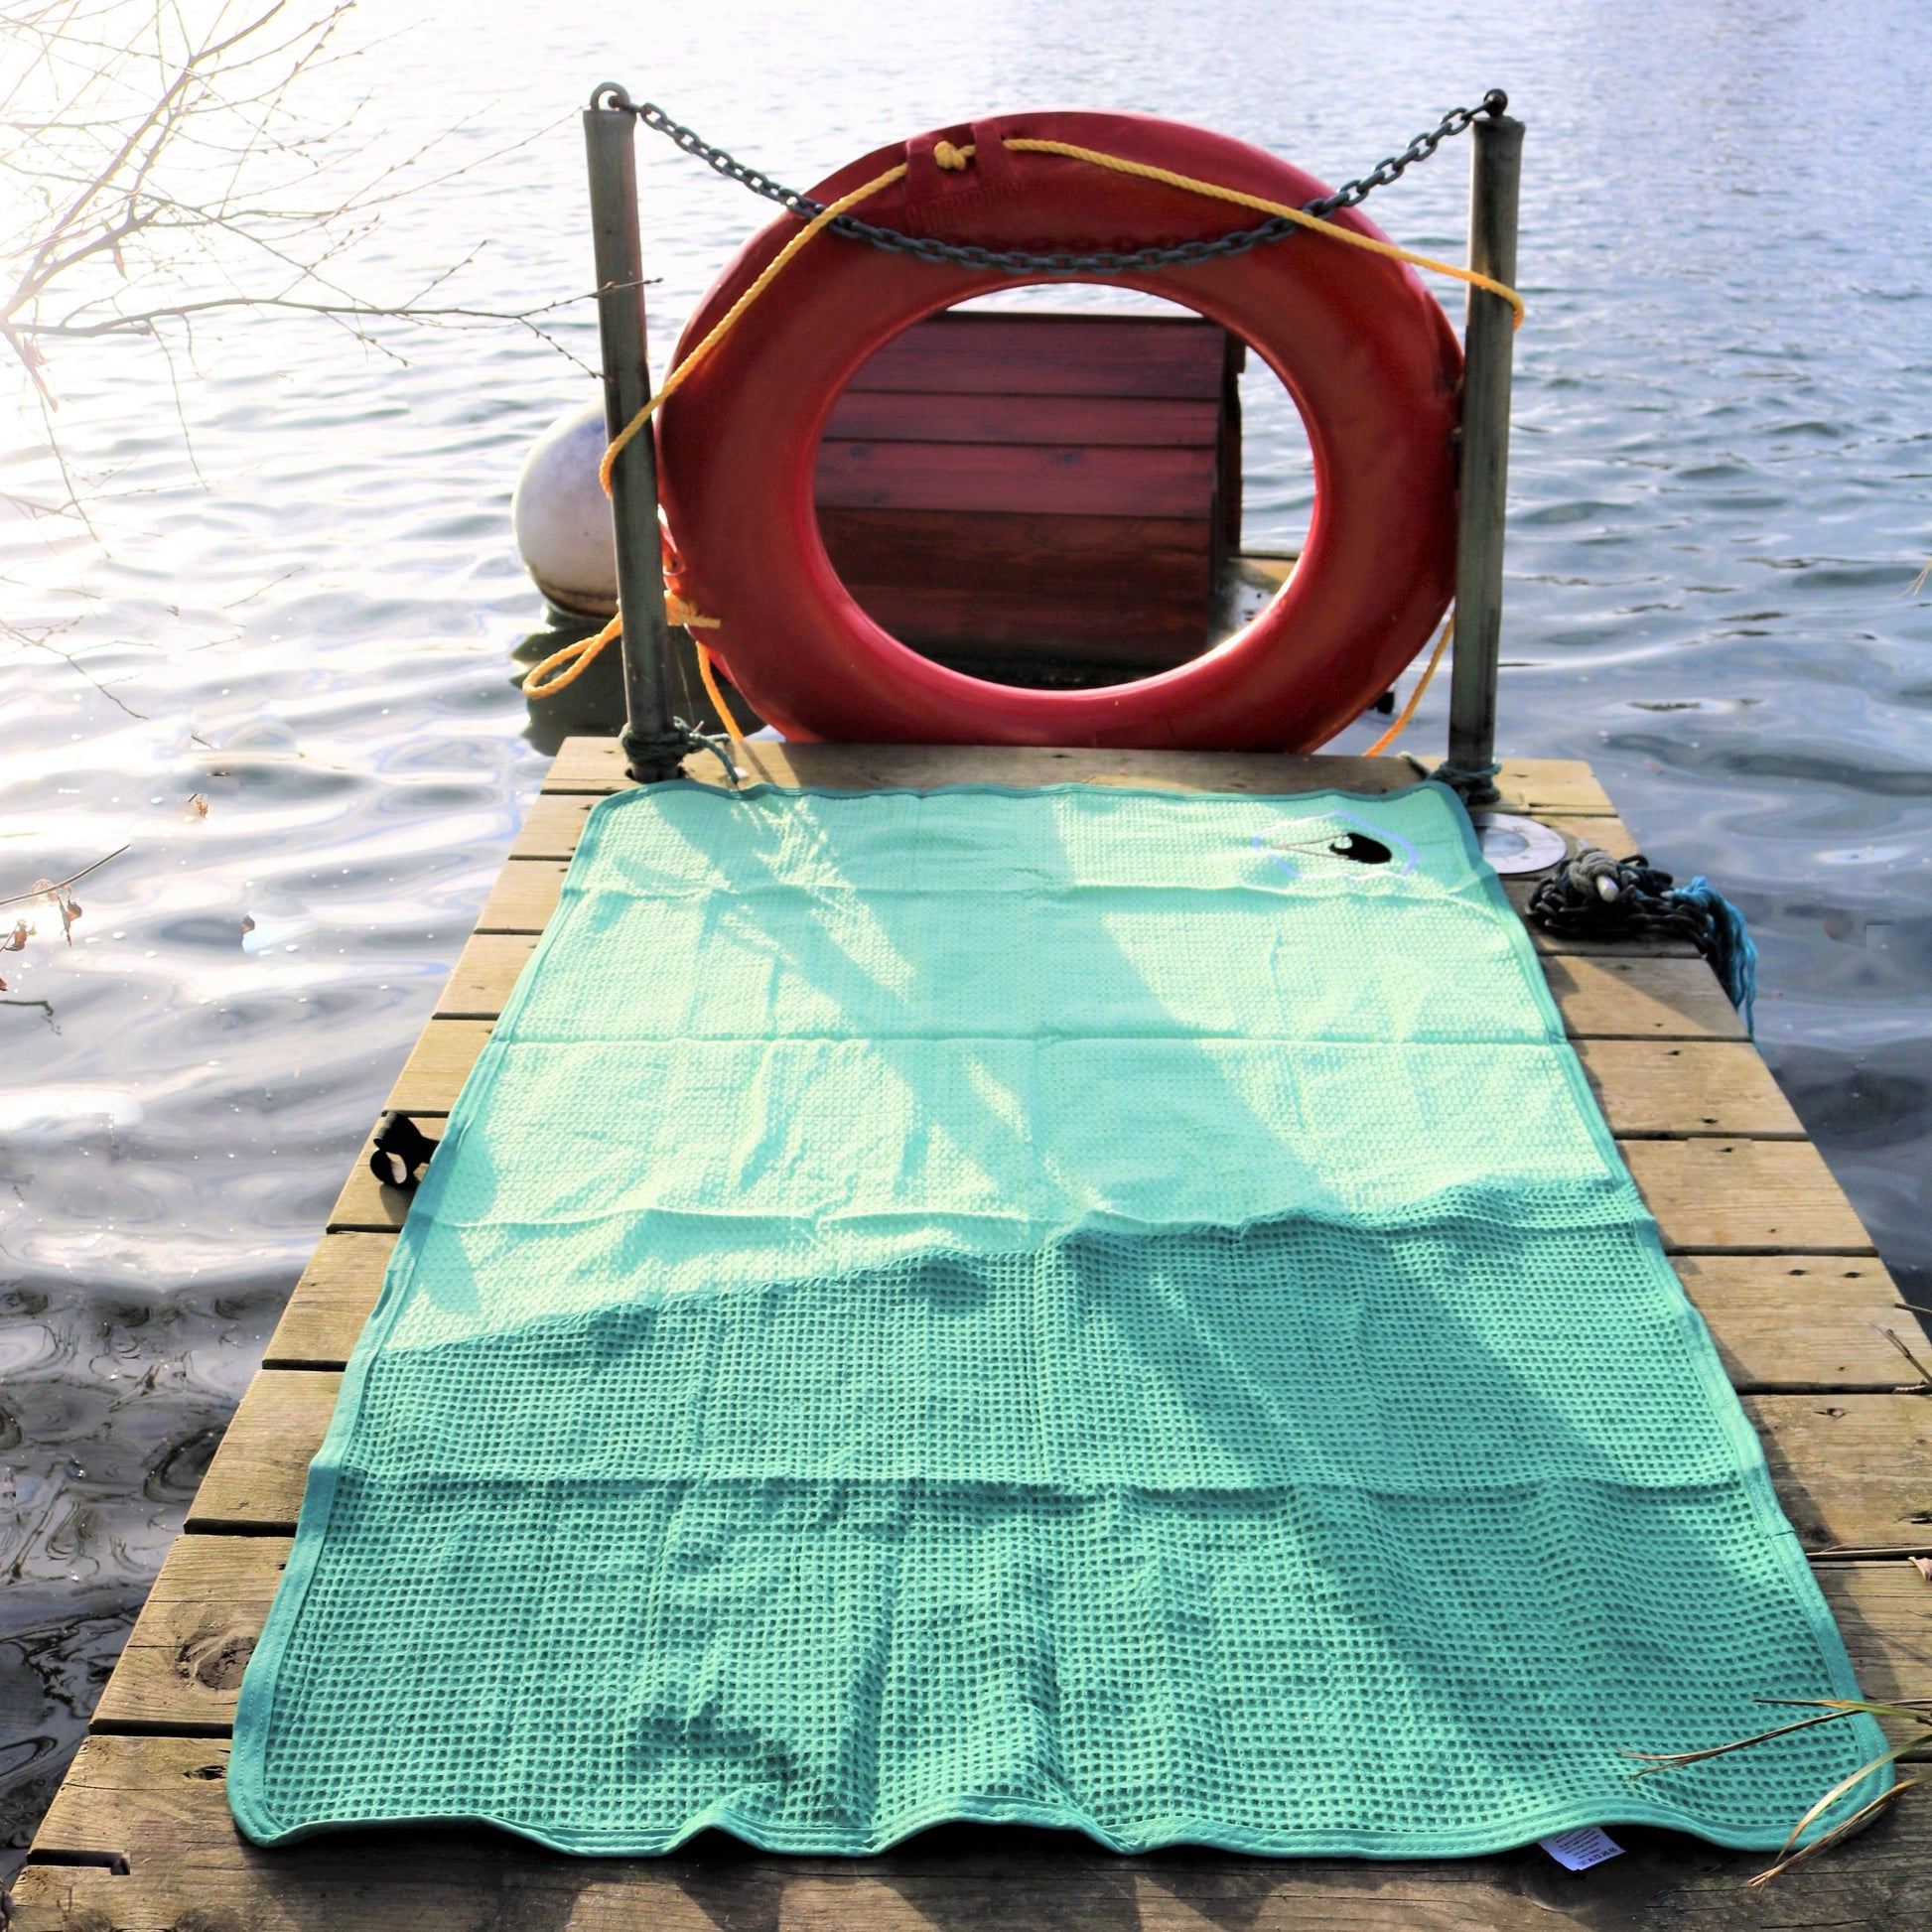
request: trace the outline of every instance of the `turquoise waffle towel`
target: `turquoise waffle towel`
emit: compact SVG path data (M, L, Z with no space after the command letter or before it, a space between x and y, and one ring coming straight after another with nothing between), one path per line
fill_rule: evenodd
M229 1790L242 1829L263 1844L349 1822L483 1819L575 1853L661 1853L708 1825L782 1852L864 1854L946 1819L1067 1826L1128 1852L1181 1840L1254 1852L1420 1856L1484 1852L1588 1823L1655 1822L1737 1847L1773 1847L1822 1791L1883 1746L1865 1719L1636 1782L1625 1754L1713 1745L1765 1726L1764 1699L1856 1695L1851 1670L1742 1416L1601 1121L1518 923L1449 792L1249 798L1079 787L847 794L667 784L598 805L548 931L466 1088L410 1216L309 1483L294 1555L244 1683Z

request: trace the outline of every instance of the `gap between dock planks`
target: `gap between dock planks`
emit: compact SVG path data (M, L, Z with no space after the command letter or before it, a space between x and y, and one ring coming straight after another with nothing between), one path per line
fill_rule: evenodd
M347 1355L374 1302L409 1197L375 1183L359 1157L96 1712L92 1730L42 1829L16 1896L21 1932L185 1926L184 1907L236 1929L329 1922L385 1926L828 1924L890 1932L936 1923L1244 1926L1265 1910L1272 1925L1544 1927L1586 1901L1539 1854L1399 1868L1301 1861L1292 1867L1185 1853L1117 1861L1076 1840L939 1834L873 1862L559 1861L497 1837L409 1834L261 1856L234 1838L220 1783L238 1684L287 1556L308 1462L320 1445ZM1901 1557L1932 1549L1932 1408L1887 1327L1926 1362L1932 1355L1870 1244L1702 961L1681 943L1572 945L1536 935L1553 993L1593 1088L1761 1439L1785 1508L1809 1552L1869 1695L1932 1696L1932 1589ZM436 1134L549 915L589 808L626 783L612 741L571 740L562 751L390 1101ZM1932 1821L1911 1813L1780 1886L1774 1918L1761 1918L1738 1883L1753 1864L1659 1833L1635 1833L1630 1857L1591 1874L1590 1923L1636 1923L1663 1910L1681 1924L1913 1924L1932 1918ZM1079 780L1253 792L1398 788L1417 774L1404 759L756 745L742 751L756 777L839 786ZM1506 761L1501 779L1511 805L1623 855L1634 846L1587 765L1563 761Z

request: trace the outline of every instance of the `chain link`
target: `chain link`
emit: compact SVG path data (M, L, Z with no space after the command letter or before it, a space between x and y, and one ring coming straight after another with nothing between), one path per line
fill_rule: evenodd
M887 251L977 270L1030 275L1114 275L1180 266L1233 257L1300 232L1299 225L1280 217L1209 240L1121 252L1043 254L1018 250L1003 251L915 236L844 215L829 224L831 231ZM771 179L674 120L653 103L634 103L619 83L602 83L592 95L592 107L626 111L720 174L808 221L823 211L824 205ZM1480 115L1500 115L1507 109L1507 94L1492 88L1478 105L1451 110L1435 128L1416 137L1406 148L1326 197L1304 204L1303 212L1320 218L1359 205L1373 192L1398 180L1410 167L1433 156L1443 142L1466 131Z

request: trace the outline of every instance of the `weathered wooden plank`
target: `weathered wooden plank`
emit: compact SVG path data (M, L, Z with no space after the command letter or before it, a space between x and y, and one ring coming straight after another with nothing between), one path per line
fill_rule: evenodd
M1213 588L1210 532L1196 519L942 512L910 509L852 511L820 506L819 531L833 565L847 586L904 582L908 558L916 558L919 580L953 590L978 588L989 601L1012 593L1028 597L1053 592L1117 601L1129 589L1158 603L1186 597L1196 604L1196 621L1204 622L1207 600ZM1122 634L1123 649L1131 656L1135 649L1131 623Z
M885 785L990 782L1018 784L1081 780L1250 792L1300 792L1329 786L1371 792L1402 788L1417 781L1419 766L1403 756L1369 761L1340 756L1058 748L765 743L746 747L770 782L819 784L854 789ZM1617 819L1616 809L1585 760L1505 759L1497 780L1505 799L1498 809L1563 819ZM629 786L616 739L584 736L567 739L543 783L545 791L614 790Z
M517 978L539 942L536 934L474 933L464 948L437 1003L434 1016L438 1020L494 1020L499 1017Z
M491 1032L494 1022L431 1018L394 1084L386 1104L388 1108L413 1114L424 1111L447 1115Z
M1932 1364L1932 1351L1915 1316L1898 1306L1896 1288L1879 1260L1787 1254L1755 1256L1679 1254L1673 1262L1689 1297L1704 1317L1734 1387L1752 1392L1891 1392L1915 1384L1920 1378L1884 1333L1889 1328L1921 1360Z
M284 1310L265 1353L264 1366L283 1368L332 1368L345 1363L377 1298L395 1239L394 1233L341 1231L324 1235Z
M1621 1139L1702 1136L1802 1139L1802 1128L1755 1049L1746 1042L1583 1038L1572 1042L1611 1131Z
M328 1225L330 1232L359 1230L392 1232L401 1228L413 1196L410 1191L378 1183L368 1170L368 1158L372 1148L373 1134L359 1152L334 1207ZM420 1113L416 1123L427 1139L439 1142L443 1131L442 1109Z
M827 548L847 589L876 623L902 642L975 675L996 677L1000 661L1108 668L1115 681L1173 668L1197 655L1206 646L1212 579L1211 522L1199 521L1198 594L1184 599L1138 594L1125 570L1105 597L1074 591L1032 592L964 588L929 582L883 583L849 570L838 552ZM852 516L876 512L828 510L827 515Z
M784 1932L1548 1932L1553 1926L1713 1928L1918 1928L1932 1915L1932 1806L1904 1803L1853 1845L1754 1892L1743 1881L1767 1862L1657 1831L1618 1831L1626 1856L1576 1878L1533 1847L1479 1860L1405 1863L1241 1859L1185 1846L1143 1859L1118 1858L1074 1835L962 1828L927 1833L880 1859L782 1859L716 1842L654 1860L570 1860L488 1832L343 1833L263 1854L239 1841L226 1810L226 1741L157 1736L87 1738L47 1818L16 1892L16 1932L322 1932L352 1925L362 1932L717 1932L736 1925Z
M567 865L561 862L510 859L504 866L481 912L475 929L480 932L500 931L540 933L557 907Z
M335 1371L265 1369L256 1375L242 1398L189 1511L185 1528L199 1533L293 1533L310 1462L322 1445L343 1377Z
M751 777L785 785L806 784L850 790L978 782L1012 785L1082 782L1257 794L1294 794L1330 787L1374 794L1415 784L1418 768L1404 758L1363 759L1341 756L1067 748L819 744L754 741L743 746L741 758ZM581 737L566 740L543 784L544 792L610 791L628 787L621 753L615 739ZM685 766L690 774L710 783L717 769L709 754L694 754Z
M1746 1395L1739 1399L1760 1437L1781 1504L1808 1553L1846 1552L1932 1553L1932 1400L1922 1395Z
M1674 1264L1691 1299L1704 1316L1735 1387L1748 1391L1891 1392L1916 1382L1916 1373L1883 1333L1889 1327L1921 1360L1932 1364L1932 1345L1910 1312L1899 1308L1891 1280L1877 1259L1789 1254L1761 1255L1678 1255ZM333 1234L326 1237L292 1298L269 1346L268 1366L340 1367L346 1360L378 1296L394 1236Z
M1713 972L1701 958L1590 958L1574 956L1548 956L1543 971L1572 1036L1608 1037L1745 1039L1744 1026Z
M1743 1399L1755 1422L1778 1433L1781 1458L1772 1460L1772 1473L1795 1524L1811 1524L1808 1546L1889 1551L1932 1550L1932 1528L1912 1522L1913 1511L1932 1511L1932 1401L1919 1395L1748 1395ZM264 1370L251 1385L191 1510L188 1528L205 1532L294 1530L309 1461L319 1449L332 1413L340 1375L318 1371Z
M511 861L534 860L567 861L574 855L589 813L609 793L561 793L544 791L533 802L508 856Z
M262 1630L292 1545L288 1536L190 1535L179 1538L171 1549L91 1720L94 1730L166 1729L213 1734L232 1725L243 1672Z
M274 1536L188 1535L175 1543L93 1719L95 1730L169 1729L210 1732L232 1723L242 1670L259 1636L291 1547L290 1538ZM1818 1574L1866 1695L1883 1699L1932 1697L1932 1588L1907 1562L1830 1564Z
M1495 781L1504 800L1496 809L1539 815L1549 813L1588 817L1613 817L1616 810L1587 761L1577 759L1503 759Z
M1908 1560L1899 1562L1823 1564L1814 1573L1844 1640L1865 1697L1875 1701L1932 1700L1932 1585ZM1914 1757L1932 1756L1931 1736Z
M1816 1150L1809 1143L1726 1139L1632 1140L1621 1143L1622 1153L1659 1226L1667 1250L1866 1254L1875 1253L1868 1234Z
M1618 859L1629 858L1639 851L1634 836L1618 815L1590 816L1545 812L1536 813L1537 820L1566 834L1574 847L1586 844L1596 846ZM1532 886L1543 875L1516 875L1528 880Z

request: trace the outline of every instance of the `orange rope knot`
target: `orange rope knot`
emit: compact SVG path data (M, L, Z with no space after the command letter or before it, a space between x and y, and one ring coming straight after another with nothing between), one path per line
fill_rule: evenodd
M577 639L544 659L524 677L520 689L527 699L547 698L567 687L589 668L607 645L622 633L621 612L591 636ZM721 619L704 614L686 593L683 564L668 531L660 521L660 547L665 594L666 623L688 629L721 627ZM712 676L710 653L700 644L698 648L700 668L707 690L732 738L742 738L717 692Z

